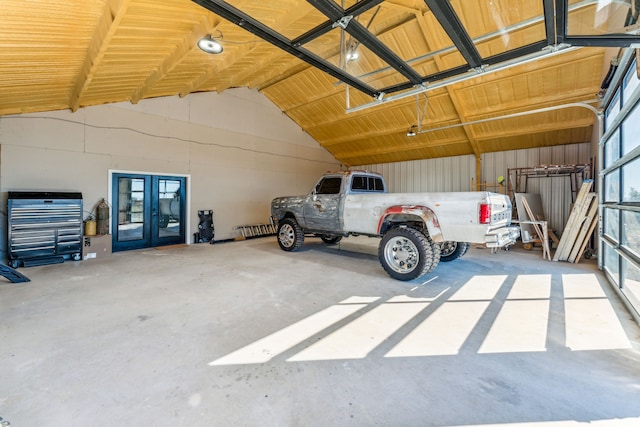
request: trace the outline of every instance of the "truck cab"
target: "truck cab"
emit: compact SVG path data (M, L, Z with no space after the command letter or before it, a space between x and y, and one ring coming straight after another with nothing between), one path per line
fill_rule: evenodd
M320 231L343 231L342 213L345 198L348 194L361 193L387 193L385 182L382 176L376 173L361 171L345 171L326 174L320 179L308 196L308 200L304 204L302 221L298 219L305 228Z

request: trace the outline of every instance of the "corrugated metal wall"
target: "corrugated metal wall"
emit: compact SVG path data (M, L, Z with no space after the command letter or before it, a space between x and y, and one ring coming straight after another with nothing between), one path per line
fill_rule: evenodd
M491 183L496 183L500 176L507 178L508 169L533 167L545 165L560 165L593 164L591 157L591 143L577 144L493 153L487 153L482 156L482 177L489 187ZM572 204L571 176L543 176L526 179L526 193L540 194L544 213L549 228L560 234L563 230L569 215ZM516 192L525 192L525 184L522 178L519 189L515 187L515 172L508 177L511 189ZM577 174L577 182L573 189L576 193L582 183L582 174ZM593 178L588 171L585 178ZM496 192L495 188L488 189Z
M380 173L385 177L390 192L427 192L450 191L471 191L471 178L475 176L475 156L458 156L452 157L393 163L359 166L350 169L364 169Z
M476 175L476 164L474 156L453 157L384 164L358 166L351 169L365 169L381 173L384 175L391 192L469 191L477 188ZM591 160L591 143L536 148L503 152L482 154L482 176L480 184L486 184L488 190L507 193L506 181L501 187L497 182L500 176L507 178L507 169L554 165L594 164ZM527 179L527 192L541 195L544 213L551 229L559 233L563 230L570 211L572 200L572 192L569 177L540 177ZM578 190L581 183L580 176L578 176Z

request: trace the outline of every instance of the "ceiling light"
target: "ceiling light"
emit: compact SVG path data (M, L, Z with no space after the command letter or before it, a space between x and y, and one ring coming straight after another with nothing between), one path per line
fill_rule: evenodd
M199 40L197 44L200 49L205 52L211 54L219 54L223 52L223 46L214 38L209 34Z
M359 54L357 50L355 49L350 49L346 54L346 58L347 62L354 61L355 61L359 58Z
M409 137L413 137L417 135L416 130L416 126L414 125L415 126L411 126L410 130L407 132L406 136Z

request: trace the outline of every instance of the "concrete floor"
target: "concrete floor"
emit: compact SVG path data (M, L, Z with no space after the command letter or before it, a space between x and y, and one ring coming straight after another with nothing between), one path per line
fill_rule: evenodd
M640 425L640 330L598 271L594 260L573 264L543 261L540 252L515 249L494 254L475 247L461 260L443 264L421 281L401 282L390 279L377 262L375 238L348 238L338 247L326 247L317 239L308 239L300 253L281 252L273 236L252 240L212 245L206 244L118 253L106 258L19 269L33 281L24 285L0 281L0 415L13 426L433 426L490 425L513 426Z

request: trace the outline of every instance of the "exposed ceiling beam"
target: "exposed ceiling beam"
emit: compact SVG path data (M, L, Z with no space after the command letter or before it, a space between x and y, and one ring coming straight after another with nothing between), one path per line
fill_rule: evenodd
M176 46L172 53L164 58L165 59L147 78L133 93L130 100L131 104L136 104L145 97L146 93L153 88L155 84L174 69L185 57L189 52L195 48L199 39L210 32L215 25L213 17L210 13L202 18L198 25L194 27L190 34L182 40L180 44Z
M361 91L373 97L378 96L378 91L371 87L354 78L339 68L325 61L313 53L299 46L294 46L290 40L243 12L229 4L221 0L193 0L194 2L215 13L229 21L283 50Z
M462 24L455 11L448 0L424 0L427 5L439 22L442 27L468 64L470 68L477 68L481 67L483 63L482 58L475 46L471 38Z
M298 67L295 73L282 74L278 74L263 81L266 82L261 85L261 90L263 90L283 82L288 78L298 73L304 72L308 69L308 65L304 67ZM380 37L398 27L394 24L378 30L375 34L376 37ZM340 46L335 46L332 51L326 51L326 58L332 58L337 55L341 55ZM387 71L393 68L389 66L386 66L382 69L377 71L383 70ZM365 81L364 76L356 76L357 79L361 81ZM366 81L372 82L377 81L370 78ZM342 85L342 82L336 82L336 86ZM385 2L384 7L389 6L388 2ZM378 73L376 72L368 75L369 76ZM393 7L390 9L398 9L397 7ZM409 82L410 87L414 85ZM411 10L415 13L415 8Z
M74 112L78 110L81 105L82 99L91 84L100 63L118 27L119 22L124 16L127 10L131 0L110 0L105 3L100 20L97 24L86 54L83 64L77 77L75 86L69 97L69 108Z
M432 141L428 140L420 141L420 137L416 136L409 140L409 137L406 137L409 142L401 147L395 145L384 149L376 148L370 148L363 150L353 152L349 152L349 154L339 154L341 159L341 160L356 159L361 157L381 155L401 152L406 151L412 151L427 148L432 149L441 147L445 147L449 145L462 144L467 144L467 140L451 140L447 141L439 140L436 146ZM473 154L470 151L469 154ZM349 163L353 164L355 163L351 162Z
M334 22L334 25L343 27L343 29L399 73L408 79L412 85L419 85L422 79L420 75L414 70L410 66L356 20L350 19L353 17L346 14L344 10L332 0L308 0L313 6Z
M293 40L292 43L296 46L303 45L323 35L332 30L335 26L335 21L326 21ZM383 2L385 0L363 0L346 9L343 16L352 16L354 18L367 11Z
M286 54L281 50L277 50L269 55L263 55L259 57L254 66L245 68L242 72L234 74L218 87L218 91L222 92L227 89L236 85L236 82L243 82L248 80L249 76L259 72L265 65L270 63L274 58L278 58ZM293 12L281 15L272 26L279 29L281 25L293 23L305 16L307 12L302 8L297 8ZM255 44L250 47L246 45L234 52L234 59L238 62L242 60L244 56L249 54L257 48ZM259 43L264 43L261 39Z
M179 96L184 97L197 90L204 84L214 76L219 73L219 69L218 65L211 63L206 70L195 79L191 81L179 91Z
M429 50L433 50L429 44L429 40L435 37L433 33L433 28L428 26L422 13L415 16L418 21L421 32L425 42L429 48ZM480 151L472 128L468 126L461 126L468 140L469 144L478 164L480 161ZM445 88L452 104L461 121L466 121L466 117L454 90L448 84ZM434 57L435 62L437 67L442 71L445 67L440 55ZM477 166L476 171L476 179L478 179L481 168ZM418 123L418 129L421 130L422 124Z

